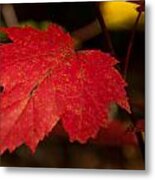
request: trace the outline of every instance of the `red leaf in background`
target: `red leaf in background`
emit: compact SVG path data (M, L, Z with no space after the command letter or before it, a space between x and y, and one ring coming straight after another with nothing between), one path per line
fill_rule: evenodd
M144 132L145 130L145 121L143 119L139 119L136 123L136 127L137 131L139 131Z
M102 128L93 142L102 145L114 146L131 145L137 145L137 139L134 130L130 131L129 132L128 127L129 125L122 122L118 120L113 120L109 122L106 128Z
M73 42L70 36L66 33L64 33L62 29L56 25L52 25L45 31L37 30L29 27L25 28L1 28L1 31L6 33L13 43L7 44L0 46L0 58L1 62L0 69L0 84L3 90L0 94L0 150L1 154L8 149L12 151L17 147L24 143L34 152L38 142L44 138L52 129L61 117L65 129L68 133L71 141L77 140L82 143L86 142L91 137L95 137L101 126L106 126L108 118L108 109L110 104L114 102L130 112L130 109L124 88L126 84L117 70L113 67L116 63L116 60L108 55L99 51L87 51L75 52L73 46Z

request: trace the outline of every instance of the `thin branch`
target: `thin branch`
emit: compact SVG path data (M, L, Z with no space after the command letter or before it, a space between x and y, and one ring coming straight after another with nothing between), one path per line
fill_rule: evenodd
M112 55L116 57L116 56L113 46L111 38L108 30L106 26L106 24L104 20L104 18L101 13L99 6L99 4L97 1L96 6L97 17L100 23L101 27L102 30L104 35L107 42L108 47L110 52L111 52Z
M128 68L129 64L129 60L130 58L133 45L135 34L137 27L139 21L142 13L142 11L139 11L137 16L136 20L132 29L132 32L130 40L127 51L127 54L125 60L124 71L123 69L124 78L126 79Z

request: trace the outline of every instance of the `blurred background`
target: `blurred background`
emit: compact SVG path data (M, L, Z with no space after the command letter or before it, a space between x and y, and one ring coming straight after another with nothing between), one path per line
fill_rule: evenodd
M105 52L109 53L117 58L120 62L117 66L117 68L122 74L127 73L125 77L128 84L127 90L129 97L133 113L133 117L130 117L127 113L115 106L112 107L110 115L114 118L114 122L109 130L101 130L95 140L89 140L86 144L72 143L69 142L68 136L64 131L60 122L55 128L53 132L41 142L40 142L35 154L32 154L25 144L12 153L6 152L1 156L1 166L36 167L78 168L117 169L145 169L144 151L144 140L145 98L145 54L144 1L128 2L105 2L85 2L57 3L4 4L0 4L0 26L10 27L11 26L30 26L41 29L46 29L50 23L56 23L64 27L65 30L70 32L75 41L75 47L77 50L84 49L100 49ZM130 53L129 62L127 68L127 72L125 72L127 53L129 50L129 44L132 44ZM141 135L141 139L143 142L139 142L136 135L137 131ZM1 34L0 39L1 43L6 43L6 40ZM136 128L131 127L130 125L131 120Z

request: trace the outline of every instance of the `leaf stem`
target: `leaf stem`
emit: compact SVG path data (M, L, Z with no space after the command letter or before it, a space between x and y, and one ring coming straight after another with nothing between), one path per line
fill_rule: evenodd
M72 36L75 40L75 45L76 49L80 49L78 48L81 47L82 42L86 41L92 38L101 33L102 30L101 29L100 25L97 18L96 20L95 18L95 20L84 26L78 29L71 33Z

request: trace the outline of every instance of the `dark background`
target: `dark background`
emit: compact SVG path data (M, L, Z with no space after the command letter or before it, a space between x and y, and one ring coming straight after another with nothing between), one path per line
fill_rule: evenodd
M1 166L17 166L21 167L25 166L32 167L44 167L75 168L89 168L122 169L144 169L144 163L138 146L117 146L97 145L92 143L91 141L84 145L77 143L70 143L67 136L61 136L50 134L52 135L48 137L42 142L40 142L35 154L33 156L29 149L24 145L12 153L6 152L1 156ZM32 20L39 22L46 20L57 23L62 26L71 33L95 20L97 17L96 2L75 2L73 3L60 3L14 4L14 6L19 22L28 20ZM136 32L131 58L129 65L128 75L127 78L128 86L127 90L130 98L130 102L136 119L144 119L144 96L145 92L144 88L145 64L144 29ZM124 64L124 60L131 35L131 30L123 30L113 31L109 30L110 35L114 46L115 51L120 62L117 68L122 72ZM108 52L107 44L104 40L105 36L104 32L82 44L81 49L92 49L97 48L102 50ZM128 119L128 115L124 112L120 111L118 116ZM3 17L0 18L3 22Z

